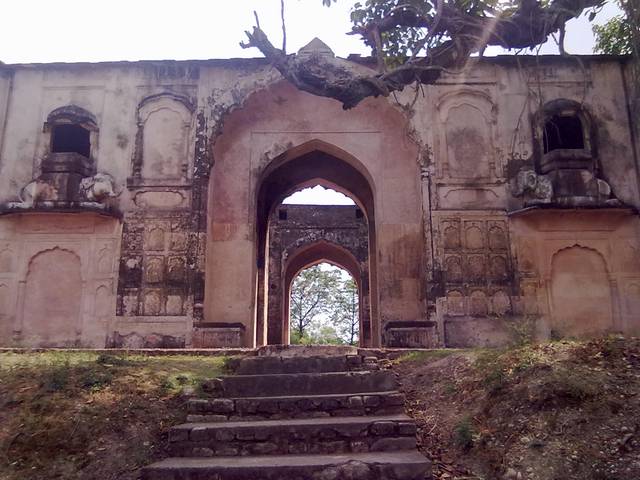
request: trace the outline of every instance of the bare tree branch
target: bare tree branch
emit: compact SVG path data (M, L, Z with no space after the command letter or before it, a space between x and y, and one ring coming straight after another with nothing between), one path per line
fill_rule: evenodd
M285 7L285 0L281 0L281 21L283 38L282 49L283 52L286 53L286 41L287 39L286 34L285 15L284 11Z
M382 18L363 27L353 29L352 34L360 34L367 45L373 46L379 73L370 75L357 73L339 60L330 57L316 56L297 57L275 48L261 28L256 14L256 25L252 32L245 32L249 41L240 44L244 48L257 48L286 79L302 91L339 100L345 109L353 108L364 99L369 97L388 96L415 82L432 85L445 72L464 68L471 54L482 50L491 45L511 49L531 48L544 42L552 34L562 29L567 21L577 16L585 9L603 4L605 0L553 0L545 6L538 0L520 0L517 10L507 12L496 12L489 15L465 12L445 0L436 0L436 10L433 14L424 14L411 5L399 5ZM417 44L410 60L397 68L387 71L382 52L382 34L398 28L421 28L428 29L425 38ZM433 38L448 38L443 42L428 50L426 56L417 58L417 52L421 51Z

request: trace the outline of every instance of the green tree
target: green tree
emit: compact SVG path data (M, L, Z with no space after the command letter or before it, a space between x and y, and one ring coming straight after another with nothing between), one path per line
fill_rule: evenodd
M330 314L336 287L340 279L339 270L333 269L324 270L319 264L304 270L296 277L292 283L290 297L290 334L292 343L305 343L304 339L309 337L309 326L320 317Z
M335 301L331 320L337 331L338 336L346 343L353 345L358 344L359 334L359 299L357 286L353 278L349 278L342 281L338 289Z
M551 34L560 33L561 45L566 22L582 14L585 9L601 7L608 0L363 0L355 2L351 14L352 34L360 36L363 42L371 48L377 65L377 73L363 73L347 66L339 59L328 56L300 56L286 53L286 34L284 9L285 1L281 0L283 41L282 48L277 48L261 28L256 14L256 27L246 32L247 42L240 45L245 48L257 48L287 80L301 90L340 101L345 109L352 108L367 97L388 96L413 84L418 95L420 84L434 84L443 72L464 70L471 55L493 45L517 50L536 47L547 40ZM633 12L632 4L638 0L624 0ZM331 5L334 0L322 0L325 5Z
M359 299L357 287L352 277L347 275L343 270L336 267L327 268L321 265L317 265L301 272L294 280L291 287L290 308L290 341L294 344L357 344L359 332Z
M345 343L343 339L339 335L334 326L322 323L315 328L311 328L307 334L302 340L301 343L310 344L318 344L341 345Z
M635 19L635 26L629 1L617 1L618 5L626 14L613 17L609 21L602 25L594 25L592 28L596 38L595 52L600 53L618 55L631 55L634 51L634 27L635 29L636 43L638 38L638 18ZM637 51L637 42L635 51Z

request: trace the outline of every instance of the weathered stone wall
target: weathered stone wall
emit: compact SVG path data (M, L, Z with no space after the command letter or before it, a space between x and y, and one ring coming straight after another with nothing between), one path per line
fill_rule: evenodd
M259 197L268 178L274 195L314 182L353 193L369 218L372 344L451 345L498 344L522 334L529 322L537 336L592 334L595 330L634 331L640 326L632 313L637 301L638 258L638 134L629 111L629 82L624 83L625 61L614 57L500 57L477 60L465 73L447 75L417 96L410 90L394 99L370 99L346 113L337 102L303 93L282 82L263 60L25 65L0 65L0 202L4 202L0 224L4 244L12 252L33 240L53 252L31 261L36 251L10 255L12 272L0 272L0 320L4 344L98 344L134 346L251 345L264 341L258 330L260 296L264 294L264 211L258 210L279 199ZM47 182L75 186L58 171L68 159L51 157L53 113L71 105L91 115L91 148L86 169L112 177L114 190L102 199L78 197L70 190L59 205ZM39 313L15 305L20 285L46 285L37 272L43 269L68 277L51 291L27 292L35 306L50 297L65 296L81 306L74 338L26 337L17 319L35 319ZM544 123L555 114L579 117L585 144L577 151L545 152ZM117 257L117 269L91 278L94 239L108 240ZM576 282L601 301L597 322L579 308L585 297L560 293ZM99 315L104 326L89 335L83 326L96 324L90 305L98 280L105 281L99 302L114 302ZM283 190L276 192L271 174L290 166ZM102 210L111 212L107 230L95 226ZM54 249L66 242L87 242L83 247ZM85 282L78 301L77 282ZM368 68L354 58L353 68ZM74 224L69 232L56 226Z
M117 218L90 213L30 213L0 217L0 336L4 345L33 347L44 346L67 347L104 347L113 328L114 321L121 226Z

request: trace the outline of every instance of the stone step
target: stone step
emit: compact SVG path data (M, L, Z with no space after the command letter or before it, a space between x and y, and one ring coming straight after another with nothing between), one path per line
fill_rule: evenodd
M358 372L301 373L293 374L248 375L226 376L212 379L203 383L203 389L217 397L234 398L286 396L291 395L322 395L339 393L346 394L396 390L398 385L395 377L391 371L363 371Z
M286 480L344 479L357 480L422 480L431 479L431 464L424 456L414 450L388 453L381 452L360 454L332 455L301 455L202 458L170 458L153 464L142 469L142 480Z
M289 357L296 357L301 358L317 356L358 355L358 347L347 345L295 345L291 344L285 345L268 345L260 347L256 350L256 355L262 357L268 356Z
M188 401L187 406L189 414L187 420L191 422L240 421L293 418L301 418L339 416L386 415L404 412L404 395L396 390L386 392L378 392L351 394L308 395L294 396L258 397L225 399L221 398L211 399L192 399Z
M405 415L359 417L341 417L243 422L191 423L176 426L171 429L169 436L170 448L174 456L193 457L301 454L321 454L354 453L407 450L415 448L416 426L412 419Z
M366 363L364 357L357 355L340 355L338 356L285 357L275 356L266 356L246 357L238 360L236 365L232 365L231 367L236 375L286 374L299 373L314 373L354 371L366 369L368 370L377 369L377 359L368 357L366 359Z

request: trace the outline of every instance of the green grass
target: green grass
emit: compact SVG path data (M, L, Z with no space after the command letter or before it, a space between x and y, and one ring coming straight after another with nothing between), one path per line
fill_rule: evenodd
M430 350L418 350L409 352L397 358L393 363L412 362L431 362L445 358L453 354L462 351L458 349L432 349Z
M461 449L466 451L472 448L474 442L473 438L475 433L471 417L469 416L464 416L455 426L453 432L453 436L455 445Z

